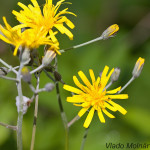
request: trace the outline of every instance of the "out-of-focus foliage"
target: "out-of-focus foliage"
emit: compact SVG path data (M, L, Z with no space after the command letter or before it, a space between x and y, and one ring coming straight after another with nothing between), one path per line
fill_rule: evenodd
M149 98L150 80L150 0L95 0L91 1L85 0L70 0L73 5L68 5L69 10L77 14L77 17L69 16L76 26L74 30L72 31L74 35L74 40L70 41L67 36L59 35L60 47L63 49L92 39L99 36L108 26L115 23L119 25L120 29L116 37L74 50L69 51L58 57L58 62L59 70L65 82L70 85L73 85L72 75L77 75L78 70L83 70L88 77L88 71L91 67L97 75L107 64L110 68L117 67L121 67L121 74L119 80L111 88L122 86L129 80L132 75L132 70L136 61L140 56L145 58L145 64L142 72L139 78L134 81L123 93L129 93L129 100L115 100L120 104L129 112L124 116L119 113L115 114L117 118L113 119L106 118L106 124L101 124L96 114L91 124L85 147L86 150L97 149L106 149L106 143L122 143L126 144L127 142L140 143L145 143L150 141L150 102ZM38 119L35 146L35 150L64 150L65 135L56 96L55 89L53 92L40 94ZM15 98L17 93L14 81L13 82L0 79L0 122L2 122L15 125L17 120L17 113L15 103ZM70 128L70 150L79 150L84 131L83 124L86 114ZM24 117L23 126L23 143L24 149L29 149L30 145L33 120L34 105L33 103ZM11 12L13 9L17 10L21 9L17 5L17 0L1 0L0 11L0 23L2 23L2 16L6 16L9 22L12 26L18 24ZM15 132L0 126L0 149L5 150L7 149L16 150L16 134ZM0 41L0 54L1 58L13 66L18 65L18 58L13 56L11 51L9 45ZM66 98L70 93L62 89L62 85L60 85L62 98L65 111L69 120L76 116L79 109L75 107L71 104L66 102ZM24 95L31 97L32 93L26 84L24 84ZM40 87L43 87L48 81L43 72ZM22 0L21 2L25 4L31 3L29 0ZM42 0L37 0L41 5L45 2ZM43 54L41 47L40 53ZM54 0L54 4L58 1Z

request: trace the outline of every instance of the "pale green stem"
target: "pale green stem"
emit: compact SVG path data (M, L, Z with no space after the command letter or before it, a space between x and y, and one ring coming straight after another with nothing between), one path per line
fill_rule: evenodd
M30 74L36 73L38 71L44 68L45 67L42 63L40 66L30 72Z
M61 115L62 120L64 125L66 137L65 150L68 150L69 148L69 131L67 118L65 113L64 110L62 103L61 96L60 95L59 84L56 80L55 85L56 83L56 90L58 102ZM58 71L57 64L57 59L55 56L56 69L55 67L56 71Z
M72 49L74 49L85 46L86 45L88 45L97 41L102 40L103 40L103 37L100 36L100 37L94 39L84 43L77 45L74 46L66 49L60 50L58 51L62 53Z
M36 126L38 111L38 101L39 97L38 93L35 97L35 105L34 116L33 127L32 134L31 145L30 150L33 150L34 148L35 138L36 130ZM38 75L37 79L37 83L36 90L39 90L39 86L40 78Z
M0 74L0 78L4 78L3 79L14 81L17 82L19 81L14 78L9 77L5 76L1 76Z
M80 117L78 115L74 117L68 124L68 128L72 126L74 123L80 119Z
M80 150L84 150L85 141L86 141L88 133L89 128L86 128L84 134L82 141L81 147Z
M17 87L19 99L19 107L18 114L17 129L17 146L18 150L22 150L22 128L23 114L23 96L22 92L21 77L21 71L24 65L21 63L20 66L19 70L17 74L17 79L19 82L17 83Z
M17 130L17 126L14 126L10 125L0 122L0 125L10 129Z
M121 89L117 94L121 93L127 86L129 86L130 83L131 85L131 81L132 83L135 78L134 76L132 77L131 78Z
M113 82L111 81L110 80L109 84L104 88L107 89L111 86Z
M18 73L13 67L9 65L1 59L0 58L0 63L1 63L5 66L11 70L16 74L18 74Z

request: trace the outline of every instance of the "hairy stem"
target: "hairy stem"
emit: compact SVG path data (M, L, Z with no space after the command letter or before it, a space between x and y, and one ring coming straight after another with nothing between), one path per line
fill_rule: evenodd
M80 117L78 115L74 117L68 124L68 128L72 126L76 121L80 119Z
M63 108L62 102L60 94L59 85L59 84L56 80L55 85L56 83L56 90L58 102L61 115L62 120L64 125L65 131L66 136L65 149L68 150L69 146L69 131L67 118ZM57 64L57 58L55 57L56 71L58 71Z
M37 72L45 67L42 63L40 66L30 72L30 74L36 73Z
M23 114L23 96L22 92L21 77L21 71L24 65L21 63L20 66L19 70L17 74L17 81L18 79L17 87L19 99L19 107L18 114L17 129L17 146L18 150L22 150L22 128Z
M0 78L4 78L3 79L14 81L17 82L19 81L14 78L9 77L5 76L1 76L0 74Z
M100 36L100 37L94 39L84 43L77 45L74 46L66 49L60 50L58 50L62 53L72 49L74 49L85 46L86 45L88 45L95 42L103 39L104 38Z
M18 74L18 73L13 67L9 65L4 61L1 59L0 58L0 63L1 63L5 66L11 70L16 74Z
M84 134L82 141L81 147L80 150L83 150L84 148L85 142L87 138L89 128L86 128Z
M33 127L32 134L31 145L30 150L33 150L34 148L35 138L36 130L36 126L38 111L38 103L39 95L37 94L35 98L35 105L34 116ZM40 76L38 76L37 79L37 83L36 90L39 90L39 88Z
M132 77L131 78L121 89L118 93L118 94L122 92L125 88L128 88L126 87L130 85L128 84L132 84L130 83L134 81L133 80L136 78Z
M17 130L17 126L14 126L10 125L0 122L0 125L10 129Z

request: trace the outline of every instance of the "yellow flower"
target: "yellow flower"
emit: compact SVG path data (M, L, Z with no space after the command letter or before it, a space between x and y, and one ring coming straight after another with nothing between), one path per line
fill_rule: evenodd
M90 69L89 71L92 82L92 85L90 82L82 71L79 71L78 74L85 85L81 84L75 75L73 78L74 82L78 88L75 88L73 87L65 84L63 88L68 91L72 92L76 94L71 97L67 97L67 101L72 103L76 106L79 106L83 108L79 111L78 116L80 117L84 114L89 110L89 112L83 126L86 128L88 128L91 122L95 111L97 111L98 115L99 118L102 123L105 123L105 119L104 118L103 113L107 115L107 116L111 118L116 118L112 114L107 111L107 109L108 109L115 112L116 111L118 111L124 115L128 112L127 111L119 105L111 100L114 99L127 99L129 95L125 94L117 94L118 91L120 91L121 87L119 87L113 90L108 91L107 92L105 88L108 81L110 77L114 70L113 68L108 75L107 75L109 68L108 66L105 66L104 70L103 70L101 78L99 76L96 80L93 70Z
M54 43L50 40L50 36L45 36L48 34L43 30L42 26L40 29L34 28L36 29L26 29L25 31L21 32L21 29L15 27L15 29L10 26L7 22L5 17L3 17L3 20L6 27L4 29L4 27L0 25L0 31L1 31L3 35L0 35L0 39L7 43L8 43L15 46L15 49L13 54L15 57L20 46L29 48L30 49L37 48L41 45L46 45L44 44L51 45L53 46L51 47L56 47L56 53L58 48L59 43L53 44Z
M75 27L73 23L65 16L62 15L66 14L70 14L75 15L74 13L68 11L67 12L68 8L61 10L63 11L58 12L58 10L61 5L65 0L62 0L58 1L56 5L54 5L52 4L52 0L46 0L46 2L43 8L43 11L41 11L40 7L37 2L36 0L31 0L33 7L31 4L27 6L26 6L20 2L17 4L24 10L22 10L19 12L18 12L14 10L12 12L16 17L18 21L22 23L21 25L17 25L21 27L21 28L24 27L39 28L43 27L51 37L52 41L54 42L58 41L57 40L54 33L52 29L54 27L58 29L62 34L66 34L70 39L73 39L73 35L63 24L63 23L67 23L65 24L72 29Z

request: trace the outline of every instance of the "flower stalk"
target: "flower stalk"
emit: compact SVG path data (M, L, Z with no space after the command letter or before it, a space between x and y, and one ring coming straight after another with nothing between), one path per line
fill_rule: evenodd
M22 128L23 114L23 95L22 91L21 78L21 71L24 65L24 64L21 63L20 66L19 70L17 74L17 81L18 79L17 87L19 99L20 100L19 103L18 117L17 124L17 146L18 150L22 150Z
M31 145L30 150L33 150L34 148L35 138L36 130L36 126L38 111L38 102L39 96L40 95L36 94L35 99L35 104L34 117L33 125L32 134ZM37 83L36 90L39 90L39 88L40 76L37 76Z

